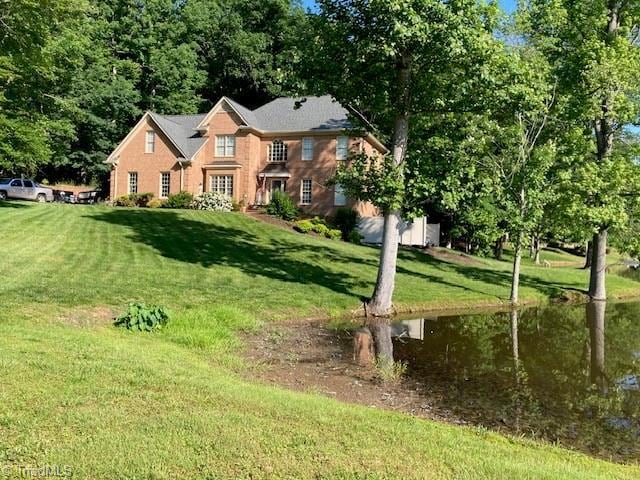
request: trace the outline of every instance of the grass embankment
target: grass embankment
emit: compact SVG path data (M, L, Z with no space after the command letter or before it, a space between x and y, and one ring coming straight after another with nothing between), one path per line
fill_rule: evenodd
M235 354L238 328L255 328L260 320L312 315L337 315L357 306L359 296L369 293L375 276L376 250L290 233L235 214L219 215L197 212L119 210L102 207L0 203L1 235L5 255L0 263L0 465L72 465L77 478L312 478L638 478L639 469L609 464L557 448L508 438L478 430L443 425L403 415L339 403L314 394L300 394L246 382L233 373L243 367ZM443 306L492 302L508 295L508 265L489 261L486 268L443 263L417 252L403 252L399 268L398 303ZM109 312L133 300L164 304L176 312L168 328L160 334L130 334L109 326ZM584 271L525 268L523 295L537 301L561 288L581 288L587 280ZM610 291L632 292L640 283L618 277L609 281Z

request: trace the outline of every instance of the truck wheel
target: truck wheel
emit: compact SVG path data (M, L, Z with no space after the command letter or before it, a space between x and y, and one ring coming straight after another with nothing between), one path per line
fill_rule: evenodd
M6 200L7 198L7 193L4 191L0 191L0 200Z
M44 203L46 202L46 198L45 194L41 194L43 193L37 195L37 201L40 203Z

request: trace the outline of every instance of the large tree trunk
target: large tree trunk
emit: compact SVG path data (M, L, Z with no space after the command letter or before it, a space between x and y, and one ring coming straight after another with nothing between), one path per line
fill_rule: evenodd
M591 240L588 240L586 244L585 263L583 267L583 269L588 269L591 267L592 261L593 249L593 245Z
M367 306L367 314L376 317L389 315L391 311L395 280L399 234L398 228L401 218L399 209L395 209L384 213L384 230L377 279L372 297ZM395 120L394 131L393 160L396 165L401 165L404 161L406 154L409 132L410 79L410 64L411 58L410 53L406 52L399 61L398 68L398 113Z
M606 264L607 230L606 225L601 225L593 238L593 244L592 263L590 269L589 295L592 300L606 300ZM600 109L601 115L594 123L594 131L597 148L597 160L599 164L612 153L613 147L615 128L610 117L613 102L608 93L601 100ZM620 27L620 11L623 2L614 1L609 3L609 17L606 31L609 42L614 42Z
M519 233L514 246L514 256L512 272L512 281L510 298L510 302L514 305L518 303L519 295L519 288L520 272L522 252L522 233Z
M587 322L590 334L590 381L592 385L596 385L601 394L607 394L607 383L605 369L605 316L606 302L589 302L587 305Z
M368 303L366 310L367 314L375 317L388 316L390 313L392 305L392 297L394 289L399 238L399 232L398 228L401 220L400 213L397 209L384 215L384 220L383 241L380 252L380 256L377 280L372 298Z
M594 235L592 242L592 256L590 272L589 297L593 300L606 300L606 259L607 237L608 233L607 229L602 229Z
M393 363L393 347L390 324L387 318L375 318L369 322L369 328L373 335L377 360L379 366L387 366Z

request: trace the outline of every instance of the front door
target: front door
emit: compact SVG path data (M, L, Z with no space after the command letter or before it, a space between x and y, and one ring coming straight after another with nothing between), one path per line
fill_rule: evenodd
M272 179L270 183L269 196L269 200L270 200L273 193L273 192L277 191L284 192L286 188L286 181L281 179Z

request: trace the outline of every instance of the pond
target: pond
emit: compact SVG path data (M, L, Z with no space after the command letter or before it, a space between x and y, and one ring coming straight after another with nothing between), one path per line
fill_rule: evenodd
M503 431L544 439L618 461L640 461L640 302L607 304L600 302L578 306L557 305L510 312L480 314L435 316L400 320L393 324L395 358L407 364L407 380L414 385L422 385L423 391L469 423Z

